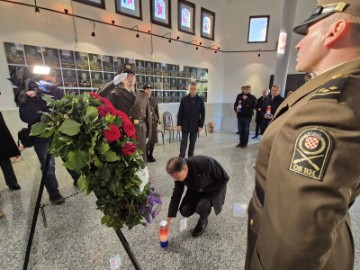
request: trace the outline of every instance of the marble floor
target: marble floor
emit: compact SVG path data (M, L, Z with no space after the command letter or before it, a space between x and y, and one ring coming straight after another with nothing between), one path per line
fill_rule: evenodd
M158 145L155 150L156 163L149 163L149 170L164 200L164 204L161 212L154 222L146 227L140 225L130 230L122 230L143 270L161 269L168 270L228 270L243 269L246 246L246 216L235 206L249 202L254 186L254 165L257 152L257 140L252 140L246 149L235 148L239 138L234 134L218 132L207 136L202 135L196 146L196 153L215 157L223 166L230 176L226 201L222 212L218 217L211 213L207 230L201 237L193 238L190 233L197 221L197 216L189 217L186 231L179 231L179 217L173 221L169 247L165 250L160 248L158 238L158 226L161 220L166 218L168 206L174 182L165 174L165 163L169 157L178 155L179 141ZM58 160L57 167L57 175L62 195L67 197L65 204L59 206L47 205L49 201L45 191L42 200L46 216L47 225L45 229L41 213L39 216L28 269L40 270L116 269L134 269L115 232L99 223L103 214L96 209L94 196L81 193L72 184L71 178ZM2 173L0 177L0 206L6 217L0 220L0 269L5 270L22 269L30 225L41 176L38 162L33 149L25 149L22 161L13 164L22 189L18 191L11 191L6 187ZM360 203L355 203L351 210L353 219L353 230L357 251L360 250ZM355 269L360 269L360 258L357 252ZM116 258L119 266L111 266L109 262Z

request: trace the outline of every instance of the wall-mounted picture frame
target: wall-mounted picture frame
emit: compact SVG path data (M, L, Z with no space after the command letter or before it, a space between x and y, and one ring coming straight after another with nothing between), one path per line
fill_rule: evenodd
M195 4L187 1L185 0L178 0L178 30L189 34L195 35Z
M155 24L163 26L168 28L172 28L171 25L171 0L150 0L151 16L151 22Z
M211 40L214 40L215 20L215 13L202 7L201 10L201 29L200 31L201 37Z
M105 0L75 0L73 1L81 3L96 7L100 8L105 9Z
M142 20L142 9L141 0L115 0L116 8L116 12L122 15L123 15L137 19Z
M270 17L269 15L262 15L258 16L249 16L248 35L247 42L250 43L265 43L267 42L268 32Z

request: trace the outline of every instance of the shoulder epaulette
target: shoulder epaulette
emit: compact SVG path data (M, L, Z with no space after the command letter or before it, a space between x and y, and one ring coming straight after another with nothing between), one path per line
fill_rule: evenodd
M310 98L310 100L321 99L332 99L339 100L340 95L342 90L344 87L348 79L348 77L343 75L344 74L339 74L334 76L333 75L332 79L324 84L317 88L317 90L314 95Z

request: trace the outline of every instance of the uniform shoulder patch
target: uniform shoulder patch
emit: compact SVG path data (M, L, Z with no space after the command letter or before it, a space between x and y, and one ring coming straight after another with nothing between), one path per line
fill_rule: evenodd
M325 173L328 161L332 153L333 145L333 139L327 131L314 127L302 131L298 136L296 140L290 165L289 170L298 174L317 180L321 181Z
M339 76L334 76L331 80L326 83L318 88L316 92L310 99L310 100L321 99L333 99L338 100L340 96L341 92L341 91L344 87L348 78L341 75L337 75Z

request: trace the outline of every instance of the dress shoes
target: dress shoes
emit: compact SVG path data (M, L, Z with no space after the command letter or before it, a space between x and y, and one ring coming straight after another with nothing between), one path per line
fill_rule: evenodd
M236 131L236 134L240 134L239 130L237 133Z
M3 212L0 211L0 219L2 219L5 215L4 216Z
M22 187L18 184L16 184L8 187L10 188L8 189L13 190L20 190L21 188Z
M65 198L60 195L62 194L58 194L50 196L50 200L52 204L59 205L64 203L65 202Z
M258 137L259 136L256 136L252 137L252 139L257 139Z
M197 237L201 235L205 232L208 222L208 219L206 218L200 218L197 224L192 233L193 238L194 237Z
M147 157L147 161L150 162L156 162L156 159L151 155Z

